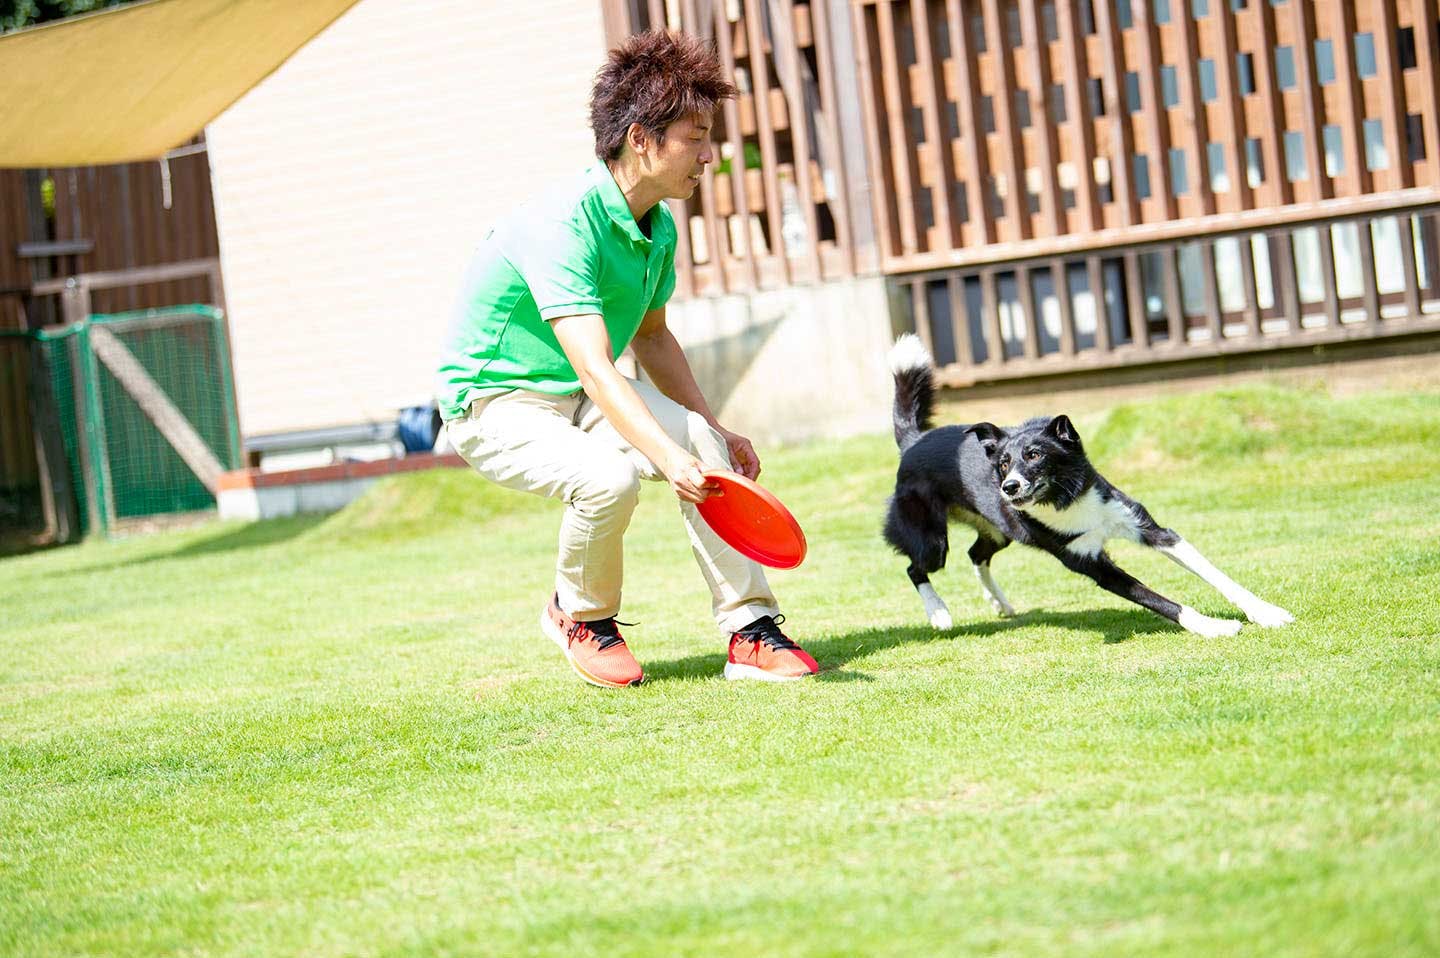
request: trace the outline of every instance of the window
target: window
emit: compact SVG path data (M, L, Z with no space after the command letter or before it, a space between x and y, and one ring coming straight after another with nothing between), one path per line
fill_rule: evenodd
M1154 22L1158 25L1163 25L1171 22L1170 0L1153 0Z
M1168 152L1168 162L1172 196L1182 196L1188 193L1188 176L1186 151L1178 148L1171 148Z
M1295 88L1296 82L1293 48L1287 45L1275 47L1275 60L1276 78L1278 89L1283 91Z
M1169 65L1161 65L1162 106L1167 109L1178 106L1180 101L1178 86L1178 76L1176 67Z
M1335 82L1335 70L1332 41L1328 39L1318 39L1313 42L1316 70L1316 78L1319 85L1327 85Z
M1409 159L1411 163L1425 160L1427 155L1421 114L1409 114L1406 118L1406 133Z
M1067 122L1067 109L1065 93L1065 87L1060 84L1053 84L1050 89L1049 98L1050 116L1051 122L1057 124Z
M1411 69L1417 67L1414 27L1398 27L1396 36L1397 50L1397 56L1401 70Z
M1382 122L1378 119L1365 119L1362 125L1367 167L1371 171L1383 170L1389 168L1389 159L1384 137Z
M984 94L980 99L980 123L982 132L987 134L996 132L996 128L992 97Z
M1291 182L1296 182L1308 179L1308 171L1306 162L1303 133L1296 131L1287 131L1283 132L1284 152L1287 179Z
M1198 63L1199 86L1202 102L1209 103L1218 99L1218 92L1215 68L1215 61L1211 59L1200 59Z
M1325 158L1325 169L1326 175L1331 177L1343 175L1345 168L1341 129L1338 125L1327 125L1322 128L1322 140Z
M1355 67L1357 76L1361 79L1377 76L1377 71L1373 33L1356 33L1354 37L1355 57Z
M1016 129L1024 129L1030 127L1032 123L1028 91L1017 89L1014 93L1014 116Z
M1133 159L1133 169L1134 191L1137 198L1143 200L1149 198L1152 194L1147 157L1143 154L1134 154Z
M1106 114L1103 86L1101 78L1087 78L1086 84L1091 116L1098 117Z
M1192 5L1192 14L1195 19L1199 19L1208 15L1209 11L1209 4L1208 0L1193 0Z
M1207 164L1209 171L1211 191L1215 193L1224 193L1230 191L1230 181L1227 170L1223 144L1216 142L1211 142L1206 145Z
M1241 96L1253 94L1256 90L1253 63L1253 55L1249 53L1237 53L1237 86Z
M1141 98L1138 72L1126 72L1125 79L1125 94L1127 112L1132 114L1141 111Z
M1119 29L1130 29L1133 25L1133 20L1131 6L1131 0L1114 0L1115 4L1116 23Z
M1248 7L1248 0L1231 0L1231 9L1237 11L1245 9Z
M971 27L970 31L972 44L976 53L983 53L987 51L987 39L983 14L977 13L971 17Z
M1245 156L1247 179L1249 186L1253 188L1258 187L1263 181L1264 175L1261 145L1259 138L1250 137L1245 140Z
M1086 36L1096 34L1094 13L1091 0L1079 0L1079 12L1078 16L1081 34Z
M1042 3L1040 11L1042 39L1047 42L1056 42L1059 38L1055 3L1051 2Z

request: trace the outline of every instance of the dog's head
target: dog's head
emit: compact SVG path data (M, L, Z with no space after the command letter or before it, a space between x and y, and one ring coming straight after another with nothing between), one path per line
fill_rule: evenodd
M1002 497L1011 505L1018 508L1036 504L1048 505L1060 509L1066 508L1089 486L1093 473L1076 430L1068 417L1062 415L1052 418L1037 418L1007 430L986 422L969 426L967 432L974 434L991 462L995 481Z

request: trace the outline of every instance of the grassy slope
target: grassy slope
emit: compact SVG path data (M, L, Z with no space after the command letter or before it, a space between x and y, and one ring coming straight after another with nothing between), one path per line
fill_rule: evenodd
M458 472L405 477L331 518L226 525L7 560L0 570L0 954L894 954L1434 954L1440 947L1440 648L1440 396L1421 394L1331 400L1322 394L1257 387L1120 407L1078 423L1105 472L1246 586L1298 614L1295 627L1203 641L1095 589L1038 553L1012 548L995 559L996 576L1023 615L1005 623L991 618L962 559L937 580L959 623L945 636L922 627L918 600L876 532L895 457L881 437L771 453L764 481L795 508L813 544L805 567L773 576L797 636L822 662L822 678L796 688L721 682L723 646L664 489L649 489L628 538L627 630L651 681L619 695L581 686L532 624L549 586L557 510ZM1211 614L1234 615L1208 587L1161 558L1121 544L1116 559L1159 590Z

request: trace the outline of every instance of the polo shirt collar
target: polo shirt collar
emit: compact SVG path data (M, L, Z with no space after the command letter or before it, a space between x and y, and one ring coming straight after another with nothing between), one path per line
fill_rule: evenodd
M648 245L658 238L656 234L659 224L664 220L661 216L651 213L652 229L652 237L646 237L640 228L630 209L626 199L605 163L601 162L591 167L591 174L598 187L603 204L610 218L623 229L632 240Z

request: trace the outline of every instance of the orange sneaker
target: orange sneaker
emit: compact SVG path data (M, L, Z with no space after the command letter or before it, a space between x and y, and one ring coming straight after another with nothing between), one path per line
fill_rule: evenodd
M773 682L798 680L818 672L818 666L814 658L783 634L779 627L785 620L782 615L777 617L763 616L742 630L732 633L724 675L727 680L754 679Z
M643 679L643 671L628 649L613 617L594 621L584 622L574 620L560 609L557 594L550 601L540 618L541 631L559 646L576 672L588 683L605 688L620 688L639 684Z

